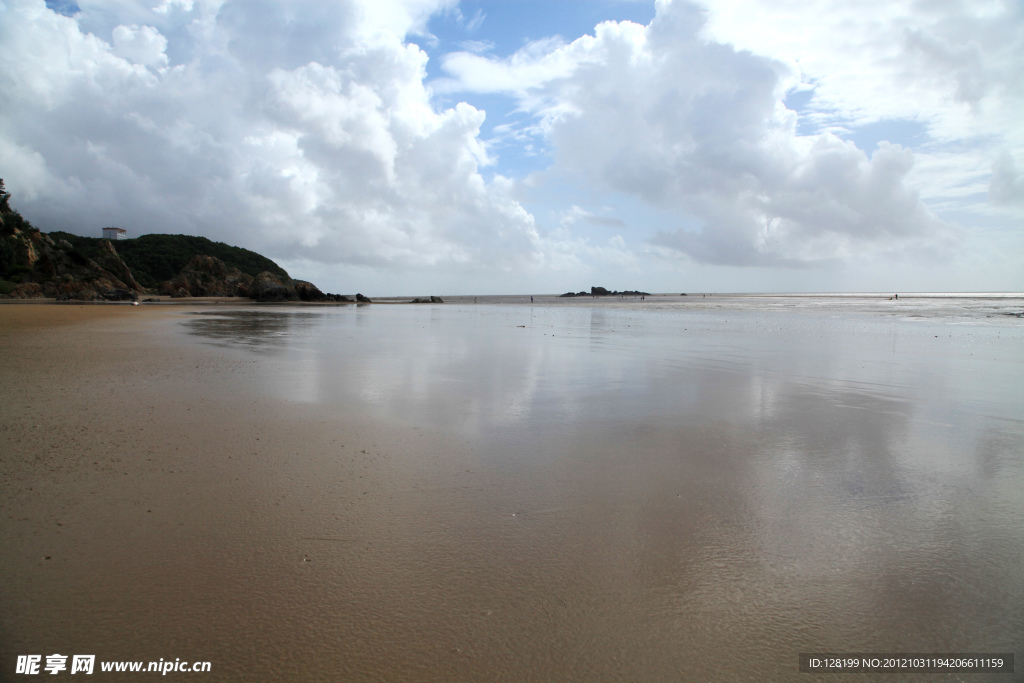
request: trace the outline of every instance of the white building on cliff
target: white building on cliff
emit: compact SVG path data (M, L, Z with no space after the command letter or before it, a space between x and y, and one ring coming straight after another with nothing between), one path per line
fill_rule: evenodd
M105 239L117 240L122 239L126 239L126 235L127 231L125 229L113 227L106 227L102 229L103 237Z

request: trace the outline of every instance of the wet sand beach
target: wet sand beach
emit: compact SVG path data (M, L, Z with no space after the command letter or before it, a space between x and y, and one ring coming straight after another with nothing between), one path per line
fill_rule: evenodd
M651 304L540 301L534 306L457 298L443 305L305 307L0 305L0 680L12 679L18 654L95 654L98 660L211 661L211 673L169 676L207 680L811 680L796 669L800 652L1024 652L1024 326L1020 301L912 301L897 310L886 301L725 301L709 304L654 297ZM990 674L861 676L868 680L1019 680L1020 674Z

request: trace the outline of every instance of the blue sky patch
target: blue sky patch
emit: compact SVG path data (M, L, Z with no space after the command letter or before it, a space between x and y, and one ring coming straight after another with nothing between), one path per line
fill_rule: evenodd
M67 16L72 16L80 12L80 8L75 0L46 0L46 6L50 9L60 14Z
M918 149L927 144L930 140L927 126L921 122L909 120L883 120L856 128L847 133L839 136L855 143L858 147L870 156L878 148L881 141L887 141L907 148Z

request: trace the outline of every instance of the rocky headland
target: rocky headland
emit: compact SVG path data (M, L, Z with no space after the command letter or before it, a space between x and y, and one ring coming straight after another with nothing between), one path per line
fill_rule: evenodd
M371 302L360 293L355 298L323 292L312 283L292 278L273 261L251 251L195 236L149 234L133 240L112 240L84 237L63 232L43 233L8 205L10 197L0 179L0 299L44 299L94 301L137 301L140 295L160 295L175 298L210 297L240 297L262 302Z

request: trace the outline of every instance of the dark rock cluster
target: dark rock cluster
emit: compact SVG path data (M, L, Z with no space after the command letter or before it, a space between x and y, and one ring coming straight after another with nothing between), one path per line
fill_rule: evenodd
M615 291L610 291L603 287L592 287L589 293L585 291L575 292L570 292L560 295L560 297L608 296L650 296L650 293L635 290Z

